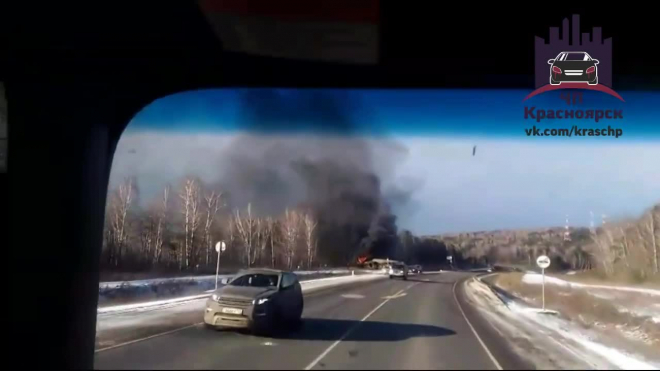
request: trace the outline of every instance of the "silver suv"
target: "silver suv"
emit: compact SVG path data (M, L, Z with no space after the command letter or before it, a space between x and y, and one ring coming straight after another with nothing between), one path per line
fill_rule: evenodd
M220 329L227 328L243 328L252 330L256 332L271 331L278 325L292 327L300 323L304 304L301 286L295 274L278 270L262 269L243 270L224 286L216 290L207 301L204 316L204 322L208 327Z
M389 277L390 279L397 278L402 278L403 280L407 280L408 274L408 266L402 263L395 263L390 265L389 270Z

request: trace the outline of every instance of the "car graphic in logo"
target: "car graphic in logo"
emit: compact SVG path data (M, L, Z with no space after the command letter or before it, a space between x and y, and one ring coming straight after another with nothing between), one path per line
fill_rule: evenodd
M559 85L563 82L586 82L590 85L598 85L597 65L600 63L597 59L593 59L588 53L584 52L562 52L554 59L547 60L550 65L550 85Z
M525 97L524 101L543 93L566 89L575 89L597 91L608 94L624 102L624 99L612 89L612 37L603 37L603 29L599 27L592 27L589 32L584 32L580 24L580 15L574 14L571 20L567 17L562 20L561 27L549 27L548 38L535 36L534 72L535 70L534 83L535 90Z

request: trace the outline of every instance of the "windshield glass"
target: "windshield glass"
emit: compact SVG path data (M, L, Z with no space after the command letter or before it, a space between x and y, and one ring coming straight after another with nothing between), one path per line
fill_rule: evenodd
M660 289L660 126L660 94L654 92L616 91L625 101L604 92L604 86L593 90L559 87L528 98L532 90L335 89L233 88L188 91L164 97L143 108L133 119L116 146L110 177L102 249L95 361L98 368L181 369L266 369L426 369L430 368L477 369L501 369L654 369L660 362L658 325ZM544 83L549 85L547 58L542 57ZM619 351L610 361L601 355ZM271 325L283 335L268 334ZM289 278L278 283L281 270ZM423 263L423 272L409 267ZM237 279L221 287L229 276Z
M585 53L567 53L567 57L564 59L567 61L588 61L590 60L589 56Z
M230 282L229 285L234 286L261 287L277 287L278 281L278 275L256 274L250 274L241 276Z

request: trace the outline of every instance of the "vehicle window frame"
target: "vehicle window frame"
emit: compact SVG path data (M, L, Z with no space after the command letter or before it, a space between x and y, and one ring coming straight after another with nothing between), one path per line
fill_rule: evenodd
M248 279L245 277L261 275L268 276L268 274L256 273L248 273L238 277L230 282L229 285L239 287L277 287L279 284L279 277L276 276L278 281L274 286L254 286L249 284L245 284L245 282L241 282L240 280L244 280ZM240 285L234 284L237 282L241 283Z
M590 58L586 52L568 52L570 53L566 53L566 60L570 61L589 61L589 59L587 59L585 60L584 57ZM569 60L567 59L570 54L582 54L583 56L583 58L582 59L578 59L574 60L573 59Z
M282 275L281 282L281 289L287 289L291 287L294 287L297 281L297 277L294 275L290 273L285 273ZM291 283L285 286L286 281L290 276L291 282Z

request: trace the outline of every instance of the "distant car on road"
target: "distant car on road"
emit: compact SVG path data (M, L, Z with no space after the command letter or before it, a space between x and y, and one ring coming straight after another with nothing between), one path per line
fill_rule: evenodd
M390 265L389 272L388 271L390 280L391 279L396 278L402 278L403 280L407 280L408 274L408 268L405 264L401 263L395 263Z
M423 272L422 266L420 265L414 265L410 266L410 272L416 274L422 274Z
M547 60L550 65L550 85L559 85L563 82L586 82L590 85L598 85L597 66L600 62L596 59L592 59L588 53L584 52L562 52L554 59Z
M268 332L275 329L277 324L287 327L294 327L300 323L304 305L301 286L296 275L290 272L267 269L248 269L240 272L224 286L217 289L207 301L204 316L204 321L207 327L220 329L229 328L240 328L249 329L255 332Z

